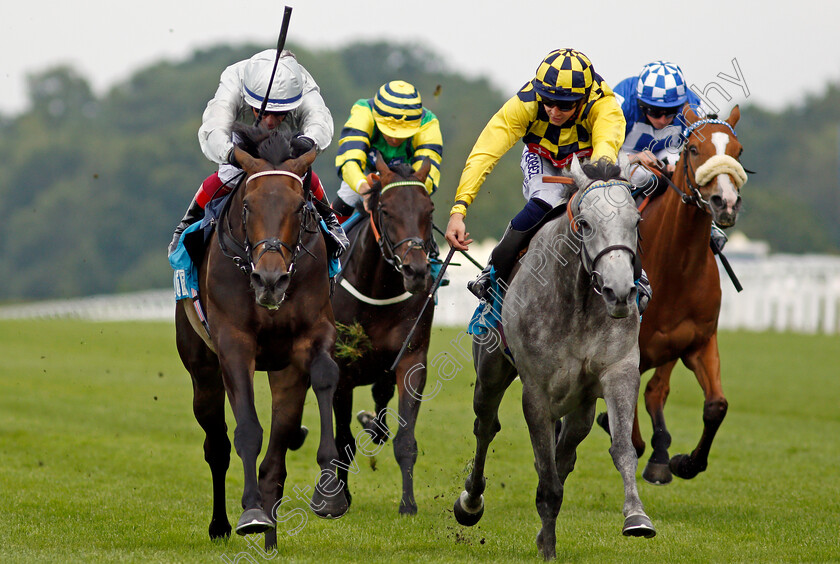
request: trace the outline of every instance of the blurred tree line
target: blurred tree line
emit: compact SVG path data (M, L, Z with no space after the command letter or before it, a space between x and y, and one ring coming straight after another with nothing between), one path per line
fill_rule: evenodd
M30 110L14 117L0 116L0 154L4 155L3 173L0 177L0 207L6 214L0 225L0 301L75 296L167 287L172 279L165 252L173 229L201 181L216 168L201 154L196 135L206 102L214 95L222 69L264 48L255 45L223 46L195 52L188 61L162 62L141 70L99 98L93 93L86 79L69 67L56 67L29 77ZM814 96L799 107L775 113L752 107L745 107L738 131L745 148L742 160L747 168L759 171L744 188L744 210L737 227L751 237L768 240L776 252L839 252L840 244L838 181L838 130L840 126L840 87L834 85L822 96ZM445 139L441 187L435 196L437 225L444 229L463 163L484 124L512 92L499 92L483 79L468 79L450 70L437 54L415 44L359 43L334 50L312 51L296 46L290 47L317 81L335 122L336 137L314 166L332 197L340 184L334 167L338 135L354 101L371 97L382 83L399 78L413 83L419 88L425 105L439 117ZM500 236L507 222L522 206L519 145L510 151L489 177L466 222L475 240Z

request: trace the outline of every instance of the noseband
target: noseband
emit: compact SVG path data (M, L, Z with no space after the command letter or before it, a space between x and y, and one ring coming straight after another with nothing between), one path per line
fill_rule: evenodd
M689 158L685 156L683 169L686 182L691 194L685 194L668 180L669 184L680 192L682 202L689 204L693 204L705 211L711 211L711 204L703 198L697 183L697 173L702 170L706 163L696 170L691 169L689 165ZM741 187L746 182L746 172L742 165L734 158L728 157L722 165L728 170L721 171L730 173L735 180L736 186L739 192ZM716 124L726 126L737 140L737 134L733 126L726 121L714 118L709 118L697 121L689 125L683 135L685 139L685 147L687 147L688 140L695 130L706 124ZM710 177L703 185L712 179ZM664 174L662 178L667 178Z
M380 229L378 229L372 212L369 217L373 233L382 254L383 259L401 274L407 254L415 249L424 251L427 255L427 262L431 245L427 242L418 237L407 237L395 243L391 240L386 227L381 202L377 206L376 213ZM380 191L380 196L387 190L395 187L406 186L419 186L426 190L425 183L414 180L392 182L382 187ZM395 250L404 245L408 245L404 253L400 257Z
M634 269L634 279L638 279L642 269L635 250L625 245L611 245L603 248L593 259L590 255L584 238L580 236L581 245L579 256L584 271L589 275L591 284L595 292L600 295L603 290L603 276L595 268L599 260L607 254L615 250L626 251L630 254ZM613 180L609 181L596 181L574 195L566 208L572 231L578 233L576 221L583 199L595 189L607 189L612 186L622 186L627 192L628 202L632 202L631 186L628 182L620 180Z

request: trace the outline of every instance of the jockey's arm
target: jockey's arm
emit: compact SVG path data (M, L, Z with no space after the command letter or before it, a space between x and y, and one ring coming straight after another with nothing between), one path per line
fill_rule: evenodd
M443 145L442 135L439 122L436 118L424 124L412 139L412 145L415 149L411 159L412 168L416 171L422 167L424 158L428 158L432 164L430 172L426 180L426 189L431 195L438 187L440 179L440 169L442 161Z
M593 103L586 121L592 136L592 146L593 150L592 161L596 161L602 157L607 157L613 163L617 162L618 152L624 142L626 126L624 115L614 96L606 96Z
M241 61L228 67L222 72L217 90L214 96L207 104L202 116L202 124L199 129L198 134L199 144L204 155L213 162L220 164L226 163L228 154L233 146L231 139L231 131L234 123L244 103L244 99L240 87L242 83L242 75L247 61Z
M322 97L318 86L305 68L301 64L300 68L303 76L303 93L300 105L293 111L299 116L301 133L315 141L319 153L325 149L331 143L334 132L332 116Z

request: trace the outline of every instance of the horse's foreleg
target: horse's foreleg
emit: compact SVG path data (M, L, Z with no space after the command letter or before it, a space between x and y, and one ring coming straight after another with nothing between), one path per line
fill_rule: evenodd
M471 526L477 523L483 514L484 508L483 494L486 484L484 472L487 453L489 446L501 427L498 417L498 409L506 391L516 376L516 372L497 349L491 352L476 346L474 352L477 375L474 394L473 408L476 415L474 430L476 438L476 448L472 468L465 484L465 489L454 504L454 514L460 525Z
M217 366L202 371L205 377L193 377L194 394L193 409L197 421L205 432L204 451L205 459L211 470L213 490L213 507L209 533L211 539L229 537L232 529L226 514L225 501L225 476L229 467L231 446L227 433L227 426L225 422L224 404L225 398L223 384Z
M218 341L223 377L236 423L234 434L234 446L243 463L244 485L242 500L243 511L236 528L237 533L243 535L262 532L273 527L273 522L262 507L262 498L258 487L257 472L257 458L261 449L263 433L254 404L253 376L254 372L254 354L253 343L227 336L219 336Z
M623 509L625 520L623 530L624 536L643 536L649 538L656 534L651 521L645 513L638 492L635 475L638 461L631 439L631 431L639 385L638 369L634 364L624 367L617 367L612 374L605 374L602 378L604 393L611 432L611 443L610 452L615 466L623 478L625 499Z
M673 480L669 466L669 459L668 449L671 443L671 436L667 429L664 414L664 408L670 389L670 377L677 360L674 360L656 368L646 387L644 396L646 408L651 418L653 432L651 442L652 454L642 474L643 478L650 483L658 485L668 484Z
M287 474L285 458L290 444L296 440L299 433L307 387L307 382L299 372L292 367L282 371L272 371L268 372L272 401L271 428L266 453L259 469L259 481L263 504L263 510L276 522L284 492L284 487ZM266 551L274 548L277 543L277 532L274 527L266 531L265 545Z
M675 455L670 462L671 471L676 475L685 479L690 479L706 469L711 445L728 409L728 403L722 392L719 354L716 334L714 334L706 344L698 350L688 354L682 360L688 368L693 371L703 390L705 399L704 403L703 418L704 428L698 445L690 455Z
M536 495L536 505L542 525L536 539L537 546L544 559L548 560L556 558L556 519L562 504L563 486L559 477L555 460L555 440L554 423L547 394L542 388L530 385L523 379L523 393L522 398L523 410L528 427L535 458L535 466L539 478Z
M347 512L348 504L344 492L344 483L337 480L336 471L339 461L339 456L333 432L333 422L332 413L334 396L339 380L339 371L338 366L326 350L320 349L315 352L310 369L312 388L318 403L321 430L317 459L321 471L318 483L312 496L311 507L318 516L326 518L339 518Z
M344 483L346 498L349 506L352 502L352 497L349 490L348 477L349 470L358 474L359 468L356 459L356 446L351 427L353 395L352 385L349 381L340 383L334 396L333 403L335 418L336 433L335 438L338 455L337 476L340 483Z
M576 448L590 432L593 422L595 407L595 401L587 403L564 417L562 427L556 443L555 462L560 483L565 485L565 481L574 468L576 460Z
M399 406L398 429L393 441L394 453L402 475L402 495L399 507L399 514L412 515L417 514L417 505L414 497L413 480L413 472L417 457L417 444L415 434L415 428L426 380L426 354L421 354L403 356L396 370L397 385L399 397ZM380 411L378 416L384 417L384 413Z

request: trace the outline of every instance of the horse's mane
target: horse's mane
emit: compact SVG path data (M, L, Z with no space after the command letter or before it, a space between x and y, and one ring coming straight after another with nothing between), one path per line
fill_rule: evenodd
M278 165L291 158L290 142L293 136L292 132L278 129L268 130L262 127L253 126L237 123L233 128L237 146L254 157L260 158L267 161L273 165Z

